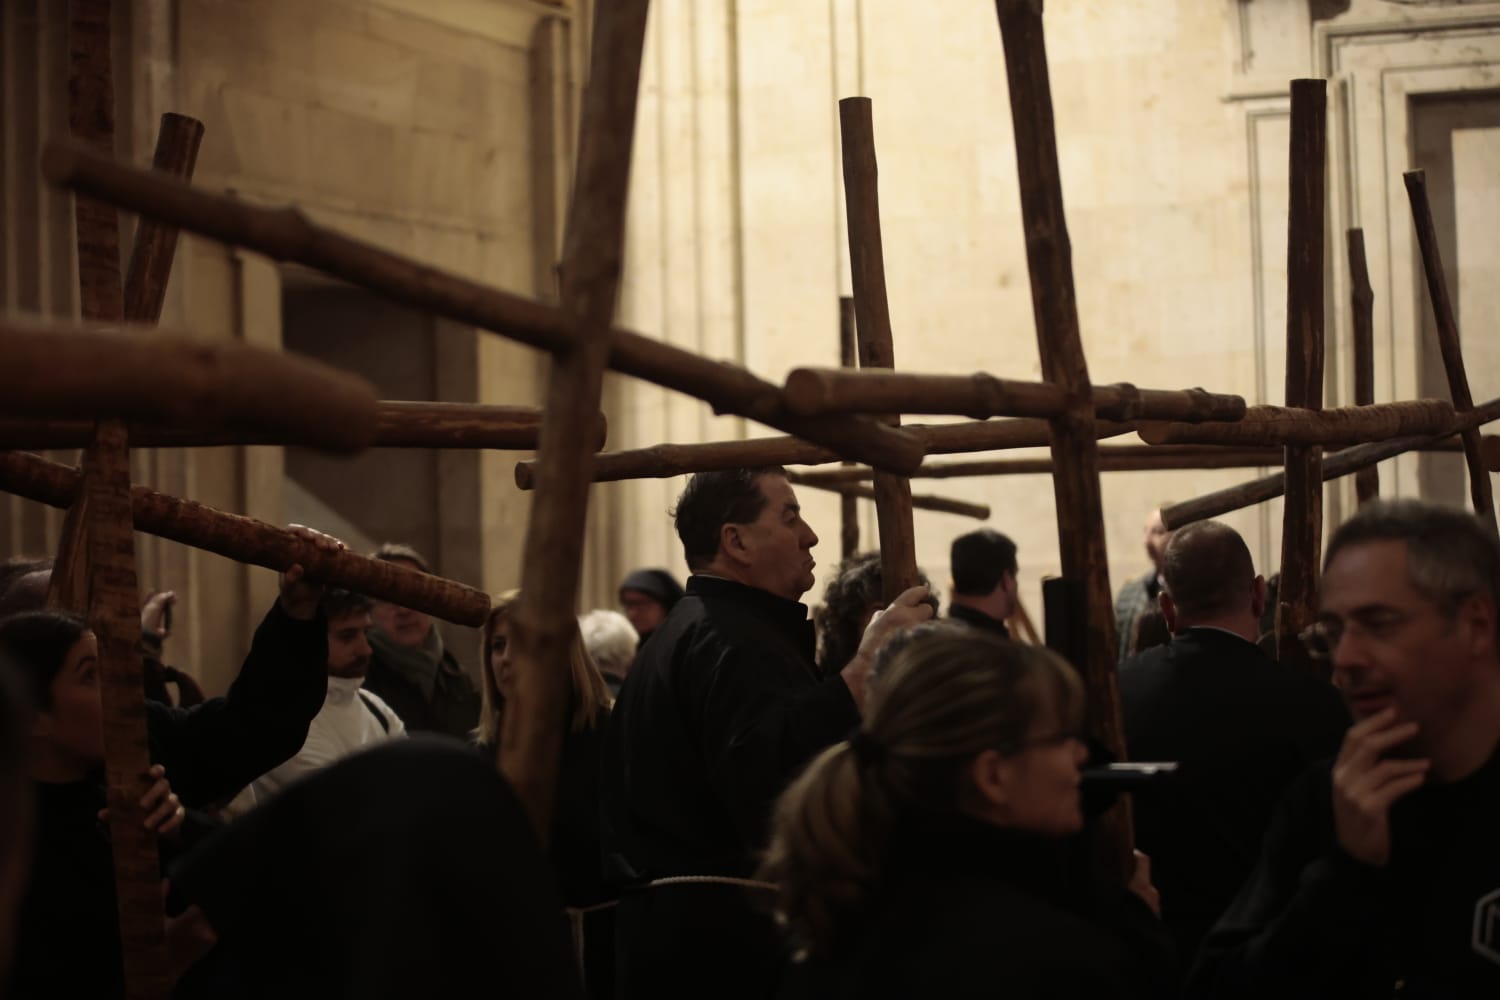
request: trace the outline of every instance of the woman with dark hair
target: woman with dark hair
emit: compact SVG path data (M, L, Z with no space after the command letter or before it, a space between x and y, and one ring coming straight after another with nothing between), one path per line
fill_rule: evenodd
M1163 997L1173 991L1169 941L1152 911L1154 896L1146 864L1139 864L1129 891L1081 885L1068 863L1067 841L1085 824L1079 801L1083 691L1075 672L1051 651L948 625L926 625L886 651L872 676L864 720L852 737L820 754L778 801L771 845L760 875L779 884L778 912L800 954L785 994L797 997Z
M579 633L575 632L570 651L569 700L548 851L564 905L573 911L575 935L582 934L584 975L589 995L595 999L612 995L613 945L613 910L593 909L615 897L604 881L600 835L600 773L604 724L613 702L604 678L589 656ZM483 629L481 703L480 721L473 736L485 757L499 767L500 736L506 702L512 683L509 639L512 615L521 594L514 589L496 597Z

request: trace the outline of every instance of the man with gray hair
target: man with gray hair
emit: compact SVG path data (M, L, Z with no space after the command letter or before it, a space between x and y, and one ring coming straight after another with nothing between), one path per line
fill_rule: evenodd
M1173 535L1163 554L1162 612L1172 636L1170 643L1145 650L1122 666L1119 680L1126 744L1135 760L1177 760L1180 768L1171 786L1145 789L1135 795L1136 842L1153 860L1153 878L1161 893L1163 919L1187 962L1253 868L1263 834L1282 794L1311 763L1335 753L1349 720L1334 689L1325 681L1272 660L1255 645L1266 589L1242 537L1230 526L1209 520L1188 525Z
M1309 647L1332 659L1333 677L1355 718L1333 763L1313 768L1288 791L1266 836L1256 870L1207 939L1189 988L1195 996L1500 997L1500 725L1500 544L1476 517L1461 511L1404 500L1370 503L1333 534L1326 551L1318 624L1308 634Z

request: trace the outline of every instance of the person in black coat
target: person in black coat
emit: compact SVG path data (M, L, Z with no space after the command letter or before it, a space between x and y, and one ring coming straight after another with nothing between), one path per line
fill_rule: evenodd
M1494 998L1500 993L1500 734L1500 541L1472 514L1410 501L1381 501L1365 505L1329 539L1320 594L1319 649L1331 658L1334 679L1355 717L1333 762L1312 768L1288 793L1270 827L1255 872L1205 941L1188 987L1191 996L1207 998Z
M946 622L916 629L883 655L873 674L865 720L850 739L822 752L777 804L772 841L760 875L779 884L777 909L800 955L781 995L788 1000L933 996L946 998L1159 997L1171 994L1175 970L1170 939L1151 910L1155 899L1147 865L1139 862L1129 890L1099 886L1069 865L1070 848L1084 824L1078 785L1086 750L1079 736L1084 697L1079 677L1054 653Z
M753 872L775 798L807 760L857 724L870 654L890 631L931 615L928 606L914 607L926 588L909 589L868 631L865 645L839 674L822 678L813 664L813 628L799 599L814 584L812 548L819 539L805 521L784 470L778 467L703 473L693 476L676 506L676 527L692 572L685 596L642 648L622 690L606 732L604 784L606 862L627 891L618 909L617 953L619 993L625 997L687 996L764 997L776 988L782 964L774 925L737 886L703 883L643 888L653 880L682 876L746 877Z
M1164 554L1161 605L1172 640L1134 656L1120 670L1119 685L1127 748L1136 761L1178 761L1180 769L1169 784L1144 787L1133 796L1137 845L1152 857L1154 879L1162 894L1163 915L1186 962L1252 870L1275 805L1290 784L1314 761L1333 755L1350 721L1336 690L1320 677L1276 663L1255 645L1265 597L1265 581L1255 575L1249 551L1239 533L1220 522L1195 522L1173 534Z
M104 755L96 644L83 617L64 612L33 610L0 621L0 649L25 676L37 711L30 736L29 766L37 795L35 848L22 907L21 934L11 996L118 996L123 989L112 861L106 827L99 820L106 801L102 773ZM149 818L160 833L172 833L183 824L186 807L205 808L232 797L243 785L297 753L326 693L326 624L318 614L318 590L301 581L300 566L283 575L282 596L259 626L244 665L227 695L187 709L146 701L147 727L153 768L147 798L156 807ZM181 839L210 832L205 825L188 823ZM162 847L169 858L181 843L166 839ZM319 535L317 544L337 549L335 540Z
M980 529L955 538L950 549L950 565L953 583L953 592L950 599L949 617L1006 639L1011 637L1006 621L1018 606L1017 564L1017 547L1009 537L989 529Z

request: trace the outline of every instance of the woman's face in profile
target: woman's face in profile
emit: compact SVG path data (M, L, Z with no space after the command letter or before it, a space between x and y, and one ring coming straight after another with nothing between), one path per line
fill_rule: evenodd
M1079 791L1081 766L1087 757L1087 750L1076 734L1050 721L1035 728L1020 749L1004 757L1000 763L1006 790L1004 807L997 815L1003 826L1047 836L1066 836L1082 830L1083 822Z
M508 616L501 614L494 622L489 639L490 658L488 666L500 696L507 699L511 696L512 674L509 644L509 625Z

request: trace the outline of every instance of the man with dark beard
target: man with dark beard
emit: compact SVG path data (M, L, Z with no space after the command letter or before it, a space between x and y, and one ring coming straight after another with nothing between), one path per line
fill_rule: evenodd
M342 589L329 589L322 600L322 610L328 622L328 690L324 706L310 724L305 743L296 755L257 779L233 800L226 812L237 816L266 801L294 780L325 767L366 746L407 733L398 715L378 696L362 689L371 660L371 649L366 639L366 630L371 627L370 602L362 596Z

